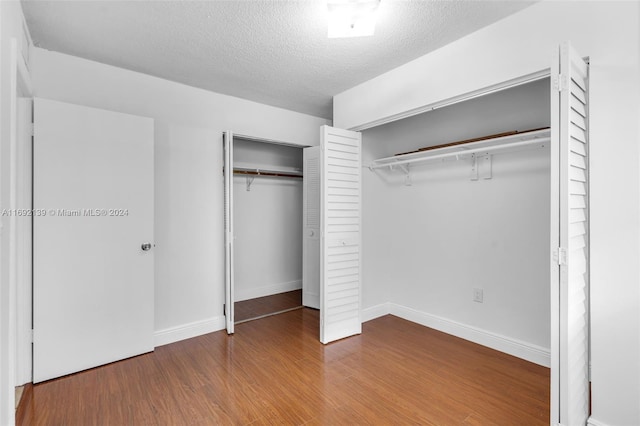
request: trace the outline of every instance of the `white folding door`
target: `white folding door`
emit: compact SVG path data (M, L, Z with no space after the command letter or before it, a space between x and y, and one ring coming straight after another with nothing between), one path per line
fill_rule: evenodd
M569 43L563 43L555 53L551 70L552 86L551 107L552 123L551 176L551 247L553 255L551 271L551 336L552 372L551 389L551 424L574 425L585 425L589 414L589 378L588 374L589 356L589 221L588 210L589 202L588 165L588 65L572 48Z

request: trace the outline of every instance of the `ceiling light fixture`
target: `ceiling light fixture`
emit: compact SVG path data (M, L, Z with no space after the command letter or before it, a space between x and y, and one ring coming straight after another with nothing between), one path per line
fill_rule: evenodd
M376 19L376 12L381 0L328 0L327 5L329 14L328 25L328 38L336 38L370 36L374 34Z

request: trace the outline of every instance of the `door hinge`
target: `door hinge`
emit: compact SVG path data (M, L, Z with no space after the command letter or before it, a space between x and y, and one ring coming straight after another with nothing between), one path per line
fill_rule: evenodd
M560 247L553 251L553 261L557 264L562 266L567 264L567 253L566 248Z
M30 335L29 337L30 343L34 343L34 331L32 328L30 331Z
M560 74L559 74L553 78L553 86L556 91L560 92L567 89L567 79L566 75Z

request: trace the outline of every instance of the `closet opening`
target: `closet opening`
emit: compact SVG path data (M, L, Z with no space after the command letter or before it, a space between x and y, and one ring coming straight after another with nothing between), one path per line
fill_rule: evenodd
M363 131L363 165L372 166L363 173L363 223L365 311L387 302L400 315L408 316L424 324L549 367L551 340L550 252L551 166L549 137L551 122L550 78L548 77L369 129ZM505 149L483 152L479 146L504 143ZM527 131L546 142L528 144Z
M236 324L302 308L302 260L303 156L303 148L235 135L233 142L233 187L234 267L234 320Z
M225 327L229 335L234 333L236 323L277 313L305 307L319 310L319 337L322 344L361 333L360 288L361 134L324 125L320 129L320 145L311 147L277 143L233 134L232 130L223 133L225 276ZM247 315L236 313L236 303L252 306ZM265 302L276 306L259 312L252 312ZM282 300L275 302L263 298L276 295ZM237 305L240 310L246 306Z

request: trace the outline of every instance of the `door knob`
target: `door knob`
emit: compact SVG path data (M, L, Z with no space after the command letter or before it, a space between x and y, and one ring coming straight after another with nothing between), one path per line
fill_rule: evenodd
M151 249L152 245L151 243L145 243L141 245L141 249L144 251L149 251Z

